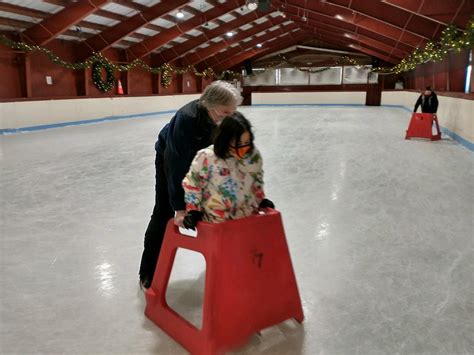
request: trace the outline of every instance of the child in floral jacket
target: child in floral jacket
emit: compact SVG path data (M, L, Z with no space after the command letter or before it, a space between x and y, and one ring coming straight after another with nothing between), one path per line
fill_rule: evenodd
M187 214L184 221L185 228L194 228L197 222L202 219L206 221L216 223L231 219L235 219L245 217L257 212L259 208L274 207L272 202L264 198L262 160L259 152L253 143L254 138L249 121L241 113L237 112L226 117L218 127L214 139L214 144L197 152L189 171L185 177L182 184L184 191Z

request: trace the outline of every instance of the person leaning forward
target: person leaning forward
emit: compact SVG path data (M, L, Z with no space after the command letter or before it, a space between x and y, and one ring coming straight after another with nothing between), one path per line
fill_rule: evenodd
M417 100L415 104L414 111L412 112L416 112L419 106L420 107L421 106L422 113L430 113L435 114L437 113L438 105L438 101L436 93L432 90L430 86L427 86Z
M174 216L174 224L183 228L183 222L186 212L182 182L197 152L211 144L212 135L216 126L221 122L223 118L235 112L242 99L238 90L232 85L224 81L215 81L206 87L200 98L189 103L178 110L171 120L160 132L155 147L156 154L155 163L155 204L151 218L145 233L144 246L139 272L140 286L148 289L151 285L166 228L168 220Z

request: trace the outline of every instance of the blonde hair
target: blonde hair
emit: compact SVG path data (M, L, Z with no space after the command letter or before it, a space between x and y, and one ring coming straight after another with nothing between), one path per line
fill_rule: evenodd
M202 105L208 109L218 106L240 105L242 101L242 98L239 91L231 84L227 82L223 81L215 81L206 87L199 100Z

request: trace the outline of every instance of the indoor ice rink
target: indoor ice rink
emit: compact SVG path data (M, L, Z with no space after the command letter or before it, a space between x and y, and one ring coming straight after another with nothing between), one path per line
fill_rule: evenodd
M3 0L0 9L0 355L224 355L474 355L474 78L473 63L474 23L473 1L399 0ZM145 235L155 203L155 141L163 128L183 107L203 97L218 79L232 99L224 102L219 91L199 104L199 114L188 116L212 128L202 134L182 128L166 144L207 139L219 119L242 98L237 108L250 122L263 163L265 193L281 216L285 233L267 222L274 211L257 215L257 201L251 216L217 225L197 222L197 236L166 234L155 277L148 290L141 269ZM224 225L233 230L214 243L206 244L206 231ZM181 239L172 267L163 261L170 256L167 242ZM242 137L226 146L229 151L246 147ZM205 253L185 247L204 240ZM251 219L255 220L255 231L242 226ZM165 291L160 282L164 281L169 270L170 278ZM163 163L175 167L183 160L177 159ZM246 178L232 172L234 181ZM166 314L158 307L166 300ZM260 193L252 188L250 199ZM302 310L304 321L295 320ZM250 164L241 156L238 164Z
M474 159L472 152L449 138L436 142L405 140L404 133L411 114L401 108L333 106L241 107L254 126L257 146L263 155L266 192L281 213L303 305L305 320L301 326L293 320L265 330L237 354L264 354L467 354L473 351L472 291L473 251ZM137 284L137 269L142 249L143 235L153 203L154 173L153 140L172 114L159 115L7 135L2 136L2 293L3 353L41 354L187 354L184 350L143 315L144 297ZM204 264L189 251L178 255L170 289L173 305L191 320L199 321L202 302Z

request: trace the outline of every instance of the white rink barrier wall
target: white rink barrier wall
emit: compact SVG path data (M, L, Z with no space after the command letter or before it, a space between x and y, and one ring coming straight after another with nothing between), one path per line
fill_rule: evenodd
M350 104L365 105L366 93L361 91L349 91L345 92L337 91L331 92L289 92L267 93L252 93L252 105L292 104Z
M35 130L79 124L105 121L150 115L171 113L190 101L199 98L200 94L184 95L96 98L8 102L0 103L0 134L4 134ZM444 134L447 134L474 152L474 101L460 98L455 98L444 96L438 96L440 104L438 112L438 118ZM252 103L257 106L272 105L365 105L366 92L356 91L345 92L296 92L274 93L252 93ZM382 95L382 105L402 108L409 114L413 109L418 93L406 91L384 91Z
M474 150L474 100L470 100L438 95L439 102L438 119L443 133L451 137L473 152ZM365 105L366 93L358 91L349 91L345 92L296 92L274 93L252 93L252 105L258 106L293 105ZM381 106L398 107L407 111L407 115L411 115L419 93L407 91L382 91ZM417 112L421 112L419 108Z
M190 101L199 98L201 94L192 94L190 95L151 96L137 97L67 99L55 100L7 102L0 103L0 134L11 133L22 131L29 131L78 124L89 123L164 113L169 113L175 111Z
M443 133L448 135L472 151L474 151L474 100L471 100L438 95L439 105L437 116ZM406 108L412 113L415 103L420 93L404 91L399 92L395 91L387 91L382 93L382 105L388 106L392 105L397 106L402 106ZM421 112L419 108L417 112Z

